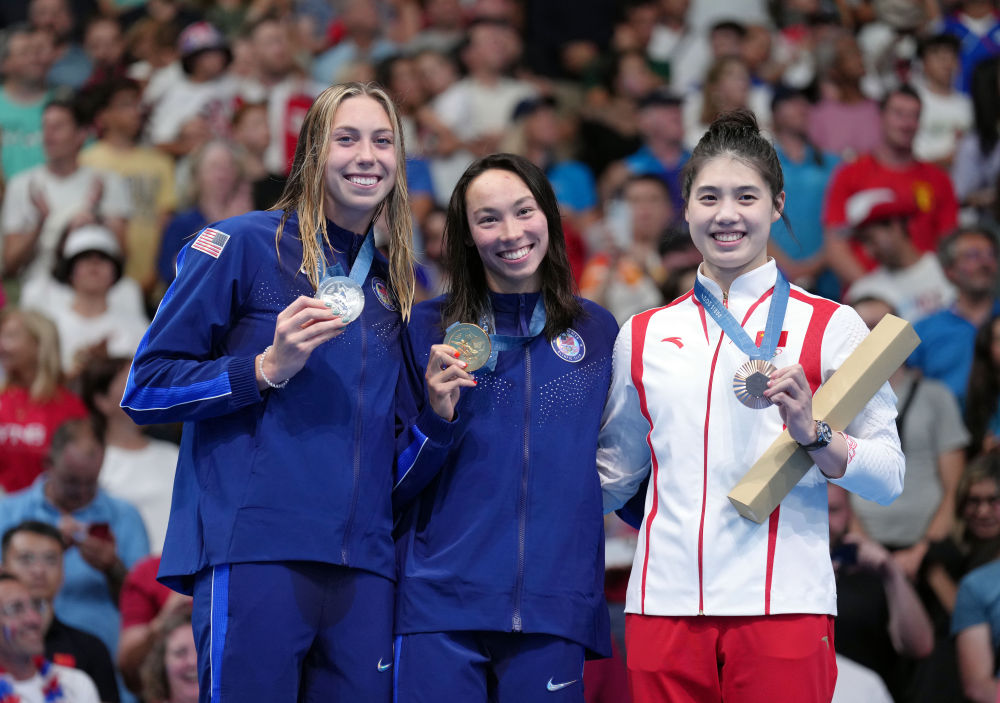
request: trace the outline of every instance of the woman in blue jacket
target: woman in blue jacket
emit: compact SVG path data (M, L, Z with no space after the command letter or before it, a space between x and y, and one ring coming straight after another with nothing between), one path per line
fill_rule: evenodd
M522 157L501 153L479 159L467 169L451 197L445 235L450 293L415 306L404 348L408 384L401 391L400 409L410 408L409 421L401 435L394 502L398 511L397 696L400 703L423 701L583 701L582 671L585 654L607 655L610 649L608 615L603 593L603 529L600 487L595 468L596 439L611 372L610 360L617 327L613 317L601 307L575 297L556 200L542 171ZM472 373L477 359L460 353L467 345L442 343L454 323L474 323L490 335L492 354L478 348L485 366Z
M139 423L185 422L159 579L176 590L193 594L202 701L391 700L393 558L391 501L394 427L393 394L402 358L400 336L413 297L411 238L401 127L394 105L381 89L356 83L327 88L308 111L301 130L289 182L276 208L233 217L204 228L180 251L177 274L136 354L121 406ZM372 223L383 212L391 234L389 261L372 245ZM332 284L342 297L354 297L351 309L332 309L316 296Z

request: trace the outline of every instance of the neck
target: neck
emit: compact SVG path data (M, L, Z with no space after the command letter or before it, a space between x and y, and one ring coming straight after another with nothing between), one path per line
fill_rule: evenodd
M140 428L136 425L121 411L117 411L113 417L109 418L105 434L105 441L107 446L113 446L129 450L140 450L146 448L150 443L149 439L141 432Z
M86 293L76 292L72 305L72 309L83 317L90 318L97 317L105 313L108 309L106 292L99 294Z
M729 291L733 282L741 276L754 270L767 263L767 258L755 265L751 264L738 269L722 269L710 264L706 260L702 265L702 273L707 277L719 285L724 295L728 296Z
M913 162L912 147L905 147L907 148L893 146L887 143L883 140L875 150L875 156L882 163L891 167L901 167L909 165Z
M839 101L843 103L854 103L863 101L866 98L860 88L860 84L856 82L842 82L837 85L839 93Z
M37 367L33 366L29 368L19 369L7 369L7 385L11 386L15 386L23 388L30 388L37 376Z
M4 82L3 87L7 97L16 102L27 103L35 102L45 94L45 85L32 82L11 79Z
M65 177L74 173L78 167L76 156L60 158L49 160L46 164L47 169L54 175L61 177Z
M955 311L962 317L975 325L977 328L984 324L991 315L994 303L993 297L989 294L981 295L976 295L959 291L958 297L955 303Z
M660 162L668 164L673 164L677 162L681 156L682 150L680 143L666 140L655 140L647 142L650 149Z
M920 252L907 243L901 247L899 258L890 265L886 265L887 269L894 271L904 270L914 265L920 260L921 256Z
M29 655L10 653L5 653L0 656L0 666L16 681L23 681L31 678L37 671L33 657Z
M110 131L106 131L103 135L101 140L114 149L123 151L132 149L134 145L133 139L123 133Z
M781 149L788 158L793 161L798 162L803 160L806 149L806 141L803 135L794 130L786 129L781 129L776 131L776 139Z
M325 216L339 227L343 229L359 235L366 234L373 217L374 212L369 212L358 215L338 211L334 204L328 196L324 203L324 212Z
M932 93L945 96L952 94L952 86L950 82L944 82L925 77L925 87Z

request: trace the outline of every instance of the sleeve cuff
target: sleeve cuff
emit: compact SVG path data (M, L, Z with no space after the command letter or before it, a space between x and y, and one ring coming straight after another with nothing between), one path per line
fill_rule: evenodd
M447 421L439 416L428 402L417 417L415 424L420 431L433 442L438 445L445 445L450 444L459 416L456 412L455 420Z
M260 401L261 397L257 384L254 362L256 356L249 357L238 357L233 359L228 366L228 371L230 386L232 393L232 405L234 409L246 406Z

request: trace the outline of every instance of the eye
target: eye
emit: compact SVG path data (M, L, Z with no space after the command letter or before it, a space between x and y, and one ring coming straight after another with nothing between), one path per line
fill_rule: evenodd
M478 221L477 224L482 225L490 224L494 223L498 221L496 217L492 215L482 216Z
M713 194L704 194L698 197L699 202L706 204L711 204L717 201L717 197Z
M345 144L343 145L349 144L353 141L352 137L348 135L340 135L335 137L334 141L339 144Z
M522 216L529 215L534 212L534 207L526 206L519 209L517 213L518 217Z
M394 142L392 137L384 136L375 138L375 143L380 146L392 146Z

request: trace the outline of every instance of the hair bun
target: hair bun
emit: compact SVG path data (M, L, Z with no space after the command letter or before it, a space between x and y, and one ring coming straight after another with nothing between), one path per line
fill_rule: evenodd
M760 127L754 112L746 108L738 108L738 109L721 113L709 126L708 132L714 135L731 131L745 131L755 135L760 134Z

